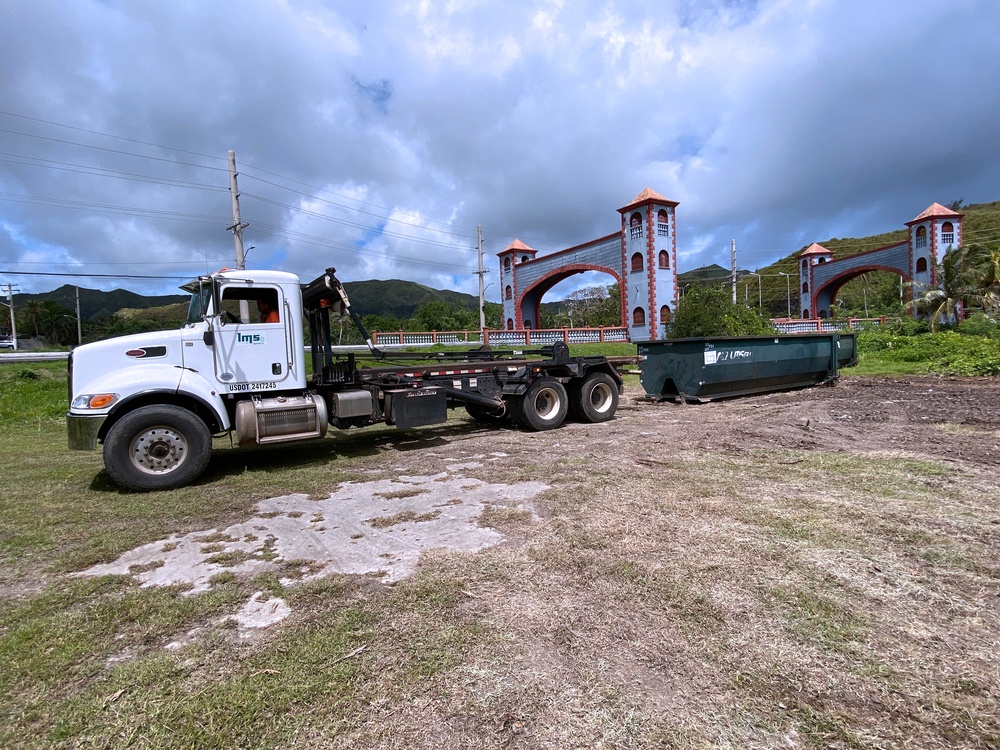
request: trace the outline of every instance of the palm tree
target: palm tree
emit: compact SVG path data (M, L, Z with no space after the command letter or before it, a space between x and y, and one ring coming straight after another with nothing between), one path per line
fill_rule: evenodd
M50 310L49 314L44 322L46 334L52 343L63 344L68 344L73 342L76 337L76 323L75 316Z
M970 262L974 268L974 272L979 278L979 284L982 290L982 306L984 310L1000 310L1000 245L990 247L976 245L970 247Z
M44 304L37 299L33 299L26 302L20 311L21 325L26 328L30 326L34 329L34 334L36 338L41 334L39 328L46 315L46 310Z
M906 309L928 317L931 330L936 331L943 325L960 322L963 310L973 307L987 308L996 307L997 292L991 289L989 280L991 251L979 245L958 248L947 252L938 268L938 288L924 288L921 294L905 305Z

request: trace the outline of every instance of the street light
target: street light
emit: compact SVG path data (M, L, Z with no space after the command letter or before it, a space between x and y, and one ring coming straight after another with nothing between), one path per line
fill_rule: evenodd
M778 274L786 278L786 288L787 310L787 317L791 319L790 304L790 274L783 272L778 272Z

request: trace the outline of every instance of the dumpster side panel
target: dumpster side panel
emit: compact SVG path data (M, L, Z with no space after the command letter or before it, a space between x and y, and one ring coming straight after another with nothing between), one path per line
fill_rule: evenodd
M847 367L856 365L858 360L857 355L857 333L840 333L838 344L838 363L839 367Z
M776 337L726 337L668 340L637 343L638 353L645 358L640 363L640 381L650 397L701 401L810 386L835 379L839 373L838 333Z

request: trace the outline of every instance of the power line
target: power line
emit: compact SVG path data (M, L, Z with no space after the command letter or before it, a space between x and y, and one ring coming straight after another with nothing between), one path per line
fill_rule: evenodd
M192 275L197 276L197 272L183 276L165 276L130 274L105 274L83 273L54 272L11 271L5 270L1 270L0 274L8 275L27 276L50 277L81 278L102 278L125 279L162 280L176 280L187 281L191 279Z
M100 136L153 147L175 151L186 154L216 160L221 160L221 157L194 152L135 139L80 127L43 119L0 110L0 115L4 115L21 119L40 123Z
M0 157L14 157L12 158L0 158L0 162L52 169L96 176L104 176L172 186L188 187L195 189L226 192L227 188L220 186L174 179L129 173L105 168L59 161L30 156L0 152Z
M436 261L424 259L395 256L386 253L374 251L368 248L364 248L278 227L264 223L255 223L254 226L258 231L262 228L266 229L268 233L288 239L294 239L300 243L341 250L368 258L376 258L408 264L448 269L456 273L467 273L471 266L467 268L457 265L452 261Z
M107 152L204 169L224 171L222 167L213 167L157 157L68 140L0 128L0 132L5 132L43 140L105 151ZM170 150L206 158L215 159L219 158L199 153L88 129L3 111L0 114L22 119L132 143ZM256 176L244 168L241 172L244 176L278 188L293 192L315 201L325 203L372 216L383 221L391 221L420 228L422 224L409 222L333 202L314 194L305 193ZM299 184L319 192L332 192L315 186L309 185L261 168L247 165L251 169L295 184ZM335 193L333 195L386 211L394 210L376 204ZM435 231L472 240L474 230L470 228L466 234L439 229ZM418 237L398 233L390 234L383 231L382 234L419 242L428 242ZM312 213L303 209L274 201L275 205L294 211L300 211L304 213ZM424 219L429 223L452 226L450 222ZM378 228L356 223L351 225L373 231ZM145 178L157 183L157 178ZM173 180L164 184L176 184ZM313 212L313 216L323 216ZM20 157L32 159L37 157ZM192 187L201 187L196 185L192 183ZM266 200L258 195L258 199ZM222 191L227 188L217 188ZM128 173L116 173L122 175Z
M315 201L364 214L386 221L390 221L410 226L425 227L424 223L404 221L400 219L342 204L323 198L316 194L306 193L256 176L246 172L241 172L241 175L253 180L297 194ZM278 177L283 180L308 187L321 193L328 193L349 200L376 208L390 213L398 210L340 194L330 190L302 183L296 180L259 169L258 171ZM471 232L476 230L469 230L469 234L442 230L433 230L443 233L470 239L474 236ZM444 222L431 219L423 219L425 223L438 224L453 227L457 226L448 222ZM399 212L417 218L423 218L404 212ZM467 229L459 226L458 229Z
M225 168L211 167L204 165L179 161L171 159L136 153L72 141L18 131L4 128L0 128L0 132L52 142L111 153L173 164L217 171L225 171Z
M248 165L242 174L264 184L299 195L310 200L372 217L382 222L392 222L425 229L436 234L471 240L473 230L444 221L427 219L305 183L253 165ZM52 169L195 189L222 192L228 188L190 181L164 178L4 152L5 162L37 167L47 166ZM0 193L0 200L33 204L196 222L218 221L214 216L33 196ZM403 241L469 251L474 248L405 233L388 231L382 227L337 218L261 196L246 193L250 197L286 210ZM1 127L0 132L41 140L175 165L222 172L225 168L155 156ZM0 115L124 142L221 162L221 157L0 110ZM782 248L781 244L764 240L769 249L756 250L757 242L742 243L744 260L772 257L776 254L785 254L776 263L798 252L804 245L794 249ZM413 216L422 222L409 222L399 218L332 201L319 194L328 194L384 212ZM964 233L964 240L992 241L1000 237L1000 228L987 228ZM311 238L311 242L370 256L374 253L343 244ZM840 245L837 250L875 249L887 243L870 241ZM300 185L317 192L310 194L253 174L255 171L295 185ZM526 237L526 241L563 248L579 243L563 243ZM448 263L410 259L397 259L404 262L430 266L451 267ZM309 237L271 226L273 234L298 239ZM469 232L429 227L429 223ZM497 235L491 239L502 242L513 238ZM396 259L386 253L375 256Z
M179 261L155 261L143 260L142 265L147 266L186 266L194 263L221 264L223 265L232 259L225 257L217 259L203 259ZM91 261L87 260L87 266L122 266L126 265L131 266L135 265L135 261ZM53 265L53 261L22 261L18 260L12 262L19 266L26 266L31 265L40 266L49 266Z

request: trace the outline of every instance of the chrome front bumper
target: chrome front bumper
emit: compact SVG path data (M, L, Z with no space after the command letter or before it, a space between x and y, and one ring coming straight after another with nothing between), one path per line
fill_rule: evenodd
M106 419L106 415L85 416L67 413L68 444L69 450L94 450L98 443L98 434Z

